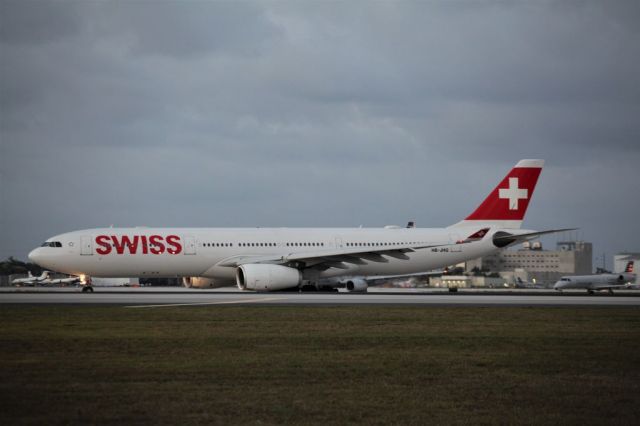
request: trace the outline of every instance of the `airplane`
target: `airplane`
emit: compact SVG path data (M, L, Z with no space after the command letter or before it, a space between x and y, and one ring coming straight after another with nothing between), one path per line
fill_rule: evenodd
M17 278L12 280L12 284L17 285L33 285L37 283L40 283L48 279L50 271L43 271L41 275L35 278L29 270L28 273L28 277L24 278Z
M564 276L554 284L554 289L560 292L567 289L586 289L589 294L594 294L595 291L608 290L609 293L613 294L613 289L630 288L632 283L636 278L634 271L634 260L628 262L627 266L624 272L617 274L610 273L594 275L572 276Z
M434 270L493 253L503 248L549 234L569 230L561 229L538 231L520 229L545 160L520 160L471 214L461 221L445 228L425 228L388 226L380 228L100 228L76 231L54 236L29 254L29 259L42 266L69 274L102 277L199 277L213 280L220 285L237 285L241 290L260 291L294 290L307 291L336 291L341 287L350 292L367 292L367 279L378 276L403 275Z
M518 278L517 276L515 284L515 288L522 289L541 289L545 288L544 286L535 282L531 282L522 280L519 276Z

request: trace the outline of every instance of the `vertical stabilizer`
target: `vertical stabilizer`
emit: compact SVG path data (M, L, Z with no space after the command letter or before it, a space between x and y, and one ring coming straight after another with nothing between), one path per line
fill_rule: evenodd
M452 226L483 225L488 225L503 228L520 228L544 164L544 160L526 159L518 162L504 178L477 208L477 209L464 220Z
M630 260L632 261L629 261L626 267L625 272L626 273L634 273L634 260Z

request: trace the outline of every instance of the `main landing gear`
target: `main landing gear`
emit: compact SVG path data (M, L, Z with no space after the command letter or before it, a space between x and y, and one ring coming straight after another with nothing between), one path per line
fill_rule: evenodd
M303 285L303 286L299 288L299 292L335 292L335 293L339 292L338 289L330 286L322 286L318 287L315 285Z
M84 285L81 291L84 293L92 293L94 290L92 286L90 285Z

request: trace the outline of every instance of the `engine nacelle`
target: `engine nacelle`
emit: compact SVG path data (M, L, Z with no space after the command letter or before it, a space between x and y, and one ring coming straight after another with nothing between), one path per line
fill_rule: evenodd
M360 278L357 278L346 281L345 286L346 290L350 292L367 292L368 285L366 281L364 279Z
M285 266L268 264L246 264L237 268L236 277L236 282L239 289L244 290L269 291L281 290L298 286L301 282L302 277L299 270Z

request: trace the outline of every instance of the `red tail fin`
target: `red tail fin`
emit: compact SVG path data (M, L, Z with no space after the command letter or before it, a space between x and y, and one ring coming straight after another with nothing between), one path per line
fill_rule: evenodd
M521 160L516 165L495 188L472 214L458 225L465 224L495 222L499 223L504 227L515 227L519 228L527 209L543 166L545 160Z
M634 261L632 260L633 261L629 261L626 267L625 272L628 273L633 273L634 271Z

